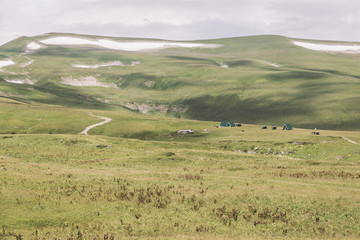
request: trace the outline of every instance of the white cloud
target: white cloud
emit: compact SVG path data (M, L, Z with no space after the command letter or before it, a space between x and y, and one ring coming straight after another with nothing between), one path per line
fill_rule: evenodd
M131 0L11 0L1 0L0 5L1 12L0 19L0 45L20 35L35 35L48 32L75 32L101 35L146 37L182 40L186 39L251 35L266 34L290 35L292 37L349 40L360 40L360 32L356 31L359 27L360 12L360 1L354 0L331 1L326 0L221 0Z

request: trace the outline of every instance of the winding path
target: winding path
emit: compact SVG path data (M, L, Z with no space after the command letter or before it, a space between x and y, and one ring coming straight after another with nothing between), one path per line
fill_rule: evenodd
M104 120L103 122L97 123L87 127L86 129L79 133L80 134L89 135L88 133L89 129L90 131L91 129L96 127L107 123L113 120L110 118L99 116L94 115L90 113L88 114L91 116L96 117Z
M358 144L358 143L345 137L342 137L343 139L349 142L354 144Z

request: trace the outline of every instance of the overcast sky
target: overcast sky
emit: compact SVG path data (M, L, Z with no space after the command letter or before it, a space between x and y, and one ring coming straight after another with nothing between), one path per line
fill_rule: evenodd
M337 40L360 41L360 0L0 0L0 45L20 36L32 36L50 32L66 32L124 37L135 37L158 38L176 40L190 40L268 34L274 34L300 38Z

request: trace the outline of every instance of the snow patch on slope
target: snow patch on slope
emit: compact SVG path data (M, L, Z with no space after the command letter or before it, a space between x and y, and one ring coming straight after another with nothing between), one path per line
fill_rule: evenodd
M319 44L304 42L294 41L293 43L298 46L309 49L318 51L331 52L353 53L360 53L360 45L343 45L337 44L339 45L325 44Z
M272 63L268 63L272 66L278 68L279 66L279 65Z
M43 47L39 44L34 42L32 42L26 45L26 49L32 51L37 50Z
M15 62L9 59L7 60L0 60L0 68L7 66L9 66L15 64Z
M33 84L37 81L34 81L28 78L22 79L13 79L5 78L4 80L9 83L20 84L24 84L35 85Z
M121 42L113 40L103 39L99 39L95 40L75 37L53 37L39 41L42 43L52 45L91 45L110 49L128 51L137 51L152 50L166 48L174 48L178 47L189 48L215 48L221 46L217 44L209 44L191 43L173 42L169 42L141 41Z

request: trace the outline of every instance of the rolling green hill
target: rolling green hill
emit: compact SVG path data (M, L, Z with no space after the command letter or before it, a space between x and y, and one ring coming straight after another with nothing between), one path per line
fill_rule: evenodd
M360 70L358 66L360 62L360 54L354 54L316 51L297 46L293 43L294 39L278 36L258 36L234 38L195 41L186 43L216 44L218 47L204 48L194 48L176 47L142 51L131 51L117 50L91 45L56 45L41 43L46 39L65 36L86 39L93 41L100 39L122 42L164 42L164 40L148 39L113 38L68 34L52 33L33 37L21 37L0 47L0 60L11 59L15 64L0 68L0 98L4 98L27 103L29 108L34 105L48 105L67 108L69 112L78 109L89 109L116 112L127 110L135 112L210 121L230 120L246 123L277 125L289 122L296 127L347 130L360 130L360 100L359 93ZM301 40L321 44L347 44L334 42ZM30 42L40 47L38 49L29 49Z
M358 46L354 43L302 40L276 36L262 36L182 42L148 39L113 38L70 34L53 33L32 37L22 37L0 47L0 239L360 239L360 150L360 100L359 95L360 55L353 51L340 52L311 50L294 44L294 41L318 44L314 47ZM113 120L89 131L90 136L79 135L85 128L101 121L97 116L102 116ZM221 119L244 123L241 127L225 128L216 127ZM270 128L262 129L258 124L282 126L286 121L296 127L291 131ZM192 129L194 134L178 134L179 129ZM299 128L319 128L320 135L311 135L312 130ZM63 44L69 40L80 43L76 45ZM61 39L62 44L53 44Z

